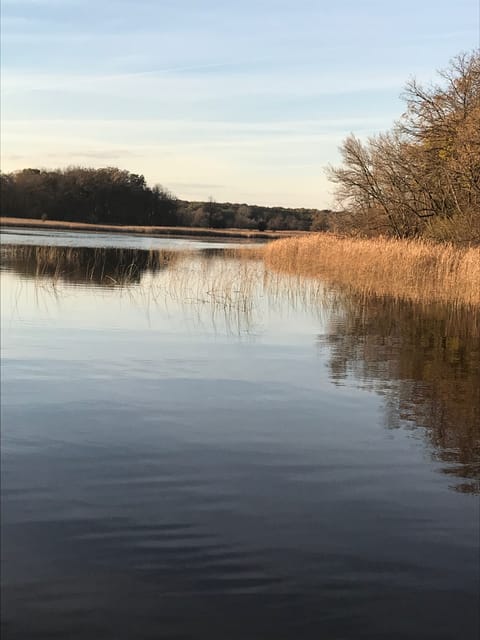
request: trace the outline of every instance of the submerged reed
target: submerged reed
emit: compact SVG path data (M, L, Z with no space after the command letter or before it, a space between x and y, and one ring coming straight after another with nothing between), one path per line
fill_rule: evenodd
M2 245L0 250L1 262L4 267L16 270L27 277L48 279L53 282L62 281L74 284L97 284L107 286L124 286L140 282L142 275L147 271L155 273L166 268L179 257L177 252L166 250L150 250L78 247L14 245Z

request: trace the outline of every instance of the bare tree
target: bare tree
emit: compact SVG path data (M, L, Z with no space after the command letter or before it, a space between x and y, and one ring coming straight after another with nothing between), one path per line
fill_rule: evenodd
M329 176L337 186L337 196L356 230L371 233L386 231L398 237L414 236L419 234L456 239L480 240L480 53L476 51L470 54L461 54L452 60L448 69L439 73L442 82L424 88L415 79L408 82L403 96L406 102L406 111L390 132L372 137L363 143L352 134L341 145L343 165L329 170Z

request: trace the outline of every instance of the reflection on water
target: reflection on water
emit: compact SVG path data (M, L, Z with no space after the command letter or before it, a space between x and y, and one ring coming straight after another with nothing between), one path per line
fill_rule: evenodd
M338 383L351 379L366 389L374 390L383 396L387 428L422 428L434 454L441 460L449 464L443 467L443 472L469 480L455 485L458 490L478 493L480 489L480 347L479 314L436 306L423 308L410 303L374 298L362 300L350 295L343 298L343 304L336 317L332 319L326 334L319 337L319 344L329 349L330 356L329 367L332 380Z
M167 245L159 249L37 246L2 246L2 638L365 638L474 638L478 630L478 498L480 470L480 386L479 317L476 313L351 296L313 281L266 272L260 260L244 258L233 249L196 247L184 252Z
M200 325L205 309L214 327L220 321L229 333L253 334L260 329L263 298L279 313L298 306L312 314L330 311L327 333L319 337L318 345L328 348L330 376L335 383L350 379L384 396L387 427L423 428L435 454L450 465L444 467L444 472L470 480L455 486L462 491L480 491L480 331L478 314L437 306L425 307L387 299L357 297L353 294L326 292L313 281L264 273L259 263L235 259L235 252L221 248L201 249L194 255L172 250L154 250L6 245L1 248L3 268L17 273L23 277L97 287L122 287L144 283L143 291L148 290L151 303L163 305L168 298L176 300ZM153 276L173 266L167 278L160 280Z
M60 281L87 286L126 286L140 283L143 274L147 272L153 274L167 267L180 254L170 250L149 250L88 247L69 247L22 245L2 245L0 249L3 268L15 272L24 277L46 279L54 283Z
M220 248L199 249L196 253L163 249L146 251L131 249L7 245L1 247L3 268L28 278L70 283L91 287L124 287L144 283L138 291L140 298L147 290L150 303L164 307L168 299L175 300L198 326L206 321L234 335L255 335L261 328L265 301L277 313L282 314L299 307L310 314L329 318L326 333L319 336L317 345L328 350L330 377L336 384L349 380L382 395L384 402L387 428L422 428L435 456L449 464L443 467L444 472L466 480L455 484L456 490L480 493L480 315L470 310L453 309L436 305L422 307L408 302L328 291L312 280L265 273L260 262L236 258L235 250ZM161 270L170 270L161 280L157 276Z
M238 238L230 238L174 237L170 236L157 237L148 235L128 233L85 232L64 230L19 228L11 227L7 228L3 227L0 234L0 240L2 244L69 247L127 249L148 250L172 249L179 250L186 250L208 248L213 246L217 248L229 248L237 246L248 247L254 247L262 244L266 241Z

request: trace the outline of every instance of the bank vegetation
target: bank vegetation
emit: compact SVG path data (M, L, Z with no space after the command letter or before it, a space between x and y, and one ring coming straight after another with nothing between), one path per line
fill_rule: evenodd
M313 234L308 236L278 240L265 246L264 257L267 266L275 270L323 279L329 282L371 295L386 295L419 302L453 302L457 304L480 306L480 247L463 247L449 243L437 243L432 241L416 239L374 238L357 238L339 237L332 234Z
M426 87L411 79L405 90L406 111L390 131L362 141L352 134L343 143L341 149L343 165L329 168L329 174L335 185L340 210L335 225L338 234L317 234L306 237L280 240L265 247L265 259L269 268L322 278L367 294L388 295L421 302L435 301L480 306L480 53L476 51L455 57L447 69L439 73L439 82Z
M329 168L329 176L336 186L337 199L342 212L343 230L362 235L388 235L400 238L422 237L443 241L470 243L480 243L480 51L458 55L445 70L439 72L439 81L425 87L413 79L407 84L403 95L406 105L405 112L389 131L363 141L351 134L341 145L343 165Z

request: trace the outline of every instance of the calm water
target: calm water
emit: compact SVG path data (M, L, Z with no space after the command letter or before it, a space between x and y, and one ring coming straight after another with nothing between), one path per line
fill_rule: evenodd
M265 272L260 262L236 259L222 244L81 234L56 235L55 240L24 232L4 234L2 254L2 638L109 638L327 639L388 638L475 639L479 633L480 351L478 315L377 300L361 300L318 284Z

